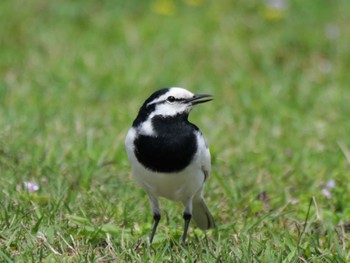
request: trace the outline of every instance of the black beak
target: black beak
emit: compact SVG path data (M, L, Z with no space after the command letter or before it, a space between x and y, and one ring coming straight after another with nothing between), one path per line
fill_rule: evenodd
M206 102L213 100L213 96L208 94L195 94L192 98L187 100L188 103L191 103L191 105L194 105Z

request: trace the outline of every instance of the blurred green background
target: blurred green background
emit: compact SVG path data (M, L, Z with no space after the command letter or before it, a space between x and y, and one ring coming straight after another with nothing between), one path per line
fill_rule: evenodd
M86 1L2 0L0 6L0 258L6 261L65 261L69 262L122 260L127 261L203 261L276 262L306 261L346 262L350 260L349 228L350 224L349 166L350 160L349 86L350 82L350 35L349 24L350 2L345 0L265 0L234 1L224 0ZM149 247L146 241L153 223L146 196L133 181L124 149L124 137L144 100L156 89L180 85L196 93L212 93L216 100L194 110L190 118L202 130L208 141L212 155L212 174L203 192L219 227L205 234L191 226L187 248L178 244L182 227L181 206L162 200L164 214L153 246ZM29 189L25 181L39 186L38 190Z

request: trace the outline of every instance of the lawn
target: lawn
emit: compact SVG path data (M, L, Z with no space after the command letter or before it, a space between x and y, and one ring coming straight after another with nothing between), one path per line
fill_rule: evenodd
M0 7L0 262L7 262L261 262L350 262L350 106L350 59L349 0L339 0L211 1L202 0L94 1L2 0ZM197 93L214 94L215 100L195 109L189 118L202 129L210 146L212 157L212 173L204 189L204 196L217 223L217 228L204 233L191 224L186 247L180 243L183 225L181 205L161 199L162 217L153 245L149 245L148 240L153 222L146 195L133 180L124 147L124 138L143 101L156 89L179 85ZM29 187L28 182L39 188Z

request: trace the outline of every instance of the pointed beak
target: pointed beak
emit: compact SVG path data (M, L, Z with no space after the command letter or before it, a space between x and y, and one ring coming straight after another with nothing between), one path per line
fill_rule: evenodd
M207 102L213 100L213 96L208 94L196 94L191 98L186 101L192 105L194 105Z

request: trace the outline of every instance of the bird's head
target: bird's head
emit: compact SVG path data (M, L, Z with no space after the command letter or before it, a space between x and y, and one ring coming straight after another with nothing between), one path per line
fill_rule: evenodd
M141 109L148 111L151 115L172 116L185 113L186 115L190 112L194 105L206 102L212 100L212 96L207 94L194 94L187 90L182 88L177 87L168 88L159 90L152 94L145 102Z
M144 103L140 109L138 115L133 124L134 127L146 122L146 120L155 116L170 117L179 115L183 115L187 116L193 107L198 104L210 101L213 99L211 95L205 94L194 94L187 90L183 88L175 87L167 88L161 89L153 93Z

